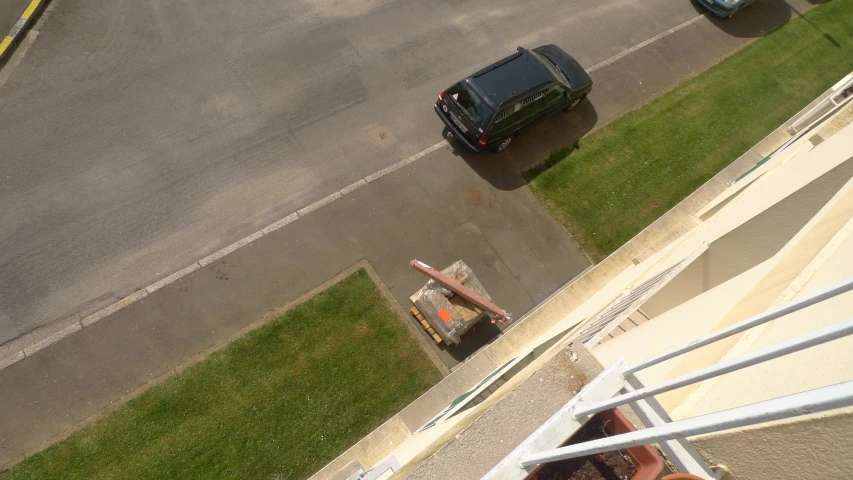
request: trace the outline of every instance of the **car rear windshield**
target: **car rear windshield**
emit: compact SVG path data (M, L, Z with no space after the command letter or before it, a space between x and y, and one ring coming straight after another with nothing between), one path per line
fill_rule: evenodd
M493 111L476 92L463 82L460 82L449 89L446 93L464 112L471 122L480 127L485 127Z

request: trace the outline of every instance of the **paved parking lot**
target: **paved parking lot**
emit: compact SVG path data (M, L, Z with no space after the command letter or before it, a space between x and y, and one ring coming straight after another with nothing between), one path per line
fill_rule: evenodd
M459 77L512 51L516 45L559 44L589 67L699 14L693 3L658 0L642 3L542 0L533 5L507 1L418 1L206 2L202 9L189 2L91 2L59 0L53 4L36 41L0 91L0 142L4 147L0 171L0 245L0 276L6 280L0 286L0 343L53 321L95 311L357 180L438 142L441 124L432 111L434 96ZM717 44L738 45L737 37L721 34L718 23L705 22L711 38L694 33L688 37L701 50L656 58L664 84L674 80L669 64L700 66ZM519 141L506 156L491 159L509 171L542 154ZM599 119L623 110L625 103L598 96L593 107ZM633 91L643 88L632 104L654 92L634 81L635 73L617 80ZM395 141L379 145L370 139L369 131L385 125ZM743 13L745 24L761 13L784 3L771 1ZM577 131L555 127L556 144L566 144ZM503 188L520 188L517 178Z
M435 95L457 79L521 46L558 43L588 68L702 14L692 2L542 1L531 3L458 1L337 1L244 3L206 2L202 9L189 2L91 2L57 0L39 28L39 37L0 91L0 205L0 344L55 322L79 319L333 192L439 142L443 126L431 110ZM555 117L523 134L503 154L474 156L444 147L196 272L108 318L0 372L0 403L14 421L3 422L0 439L0 465L81 421L273 309L283 306L362 258L370 262L402 306L425 279L406 265L413 256L440 268L461 257L473 267L498 304L519 317L589 265L587 261L527 190L519 171L709 64L794 15L784 1L760 0L729 23L703 18L594 72L595 90L577 111ZM451 367L471 351L444 352L442 359Z

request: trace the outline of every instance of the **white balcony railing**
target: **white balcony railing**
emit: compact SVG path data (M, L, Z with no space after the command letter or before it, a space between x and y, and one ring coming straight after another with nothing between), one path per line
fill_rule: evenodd
M495 480L523 479L540 464L647 444L657 443L677 469L709 480L719 478L723 472L709 467L685 439L689 436L720 431L849 406L853 406L853 381L846 382L753 404L674 422L653 396L719 376L853 334L853 318L817 330L784 342L750 353L650 386L645 386L634 374L641 370L852 290L853 277L806 297L771 310L630 367L622 359L607 368L489 472L484 478ZM629 404L647 428L638 431L562 447L558 447L570 437L595 413L617 407Z

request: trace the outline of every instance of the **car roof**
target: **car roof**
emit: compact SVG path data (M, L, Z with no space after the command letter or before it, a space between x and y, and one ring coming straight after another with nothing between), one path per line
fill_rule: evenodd
M534 87L555 81L554 77L543 64L527 50L523 50L479 71L472 75L469 80L477 85L498 106Z

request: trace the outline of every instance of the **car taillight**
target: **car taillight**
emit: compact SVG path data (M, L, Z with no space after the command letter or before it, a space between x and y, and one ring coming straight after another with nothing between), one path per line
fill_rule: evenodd
M442 101L445 96L445 92L443 92L439 94L438 99L440 101Z
M487 138L485 134L481 136L478 143L480 147L485 147L485 146L487 142Z

